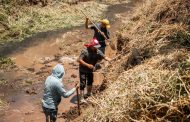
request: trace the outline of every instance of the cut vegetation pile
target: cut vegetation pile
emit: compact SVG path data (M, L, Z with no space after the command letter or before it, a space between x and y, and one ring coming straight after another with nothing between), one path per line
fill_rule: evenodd
M103 92L89 99L95 105L91 108L87 109L84 120L87 121L161 121L170 121L174 122L185 121L190 121L190 68L190 29L190 0L146 0L137 7L131 18L121 17L125 22L126 26L122 28L118 34L118 42L117 46L118 50L118 55L121 54L119 58L108 67L108 73L106 73L107 86L108 88ZM132 53L127 53L129 51Z

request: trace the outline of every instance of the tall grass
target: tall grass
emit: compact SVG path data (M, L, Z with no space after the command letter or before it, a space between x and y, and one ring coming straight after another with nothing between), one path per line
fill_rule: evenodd
M0 27L2 27L1 31L0 32L1 33L0 42L4 43L5 42L11 40L21 40L26 37L38 32L43 32L49 30L64 28L70 28L74 26L78 26L84 23L84 21L85 17L81 14L80 9L84 11L91 17L95 20L99 20L102 16L107 7L107 5L101 4L92 1L90 2L80 3L76 5L71 6L65 3L60 2L50 5L44 7L36 6L32 6L22 5L24 6L8 4L1 5L0 22Z

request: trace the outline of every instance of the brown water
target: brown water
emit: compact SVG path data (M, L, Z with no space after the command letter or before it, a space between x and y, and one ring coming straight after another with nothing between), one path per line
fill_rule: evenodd
M1 76L11 82L13 86L9 86L4 88L0 88L1 92L3 92L3 96L9 104L8 107L0 119L0 122L43 122L45 119L41 107L41 101L43 90L43 83L45 79L51 72L52 67L56 65L58 62L64 65L66 72L64 79L64 83L67 89L73 88L74 82L79 81L78 72L78 64L76 61L76 59L80 53L83 47L82 45L90 40L92 36L92 32L84 29L84 27L79 27L68 31L51 32L48 32L48 34L38 35L31 38L28 44L23 44L20 48L13 51L6 51L11 53L7 54L15 61L18 68L17 70L13 70L9 72L4 73L0 73L0 77ZM108 18L112 21L111 29L110 29L112 37L113 38L118 30L122 23L119 21L115 21L113 15L117 13L127 13L130 9L131 3L127 4L121 4L110 6L106 14ZM63 99L59 107L58 122L63 122L64 120L63 118L59 118L64 111L69 110L69 108L76 105L76 93L67 99ZM95 85L100 85L103 79L103 75L96 73L95 78ZM115 52L108 46L106 49L106 55L111 58L114 56ZM23 85L16 85L21 82ZM64 44L66 46L60 46ZM25 92L30 91L27 93Z

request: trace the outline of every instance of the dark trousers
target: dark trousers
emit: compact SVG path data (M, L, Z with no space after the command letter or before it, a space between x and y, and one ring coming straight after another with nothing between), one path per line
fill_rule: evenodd
M42 106L43 110L43 111L46 117L46 122L56 122L58 109L51 109L43 107Z
M105 54L105 50L106 46L100 46L102 47L98 48L101 52L102 51L103 54Z
M80 80L80 90L84 90L84 89L86 86L87 83L87 86L92 86L93 80L93 73L91 72L92 73L88 73L80 72L79 70Z

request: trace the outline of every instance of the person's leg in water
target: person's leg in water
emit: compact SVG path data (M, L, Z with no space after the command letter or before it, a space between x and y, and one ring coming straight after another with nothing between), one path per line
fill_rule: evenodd
M43 112L44 112L46 118L46 122L56 122L57 117L57 113L58 109L54 110L56 109L51 109L43 107L41 108L43 108Z
M79 71L80 79L80 99L81 103L85 103L86 101L84 99L84 91L86 84L86 77L87 77L86 73L80 72Z
M93 80L93 73L88 73L87 76L87 95L86 93L87 97L91 96L92 92L92 88Z
M50 112L50 122L56 122L57 118L57 115L58 109L51 109Z
M44 113L46 118L46 122L49 122L50 116L48 108L46 108L42 106L43 110Z

